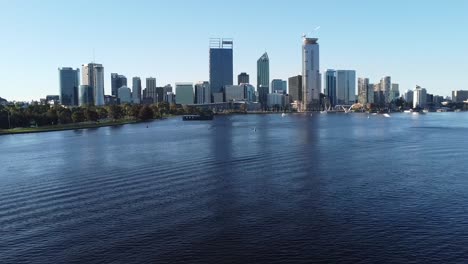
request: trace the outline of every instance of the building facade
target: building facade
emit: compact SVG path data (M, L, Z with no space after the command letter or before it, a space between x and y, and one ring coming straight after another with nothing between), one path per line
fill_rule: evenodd
M199 83L195 84L195 104L206 104L211 103L211 91L209 82L205 81L201 82L197 82Z
M455 90L457 91L452 91L452 101L458 103L464 102L464 101L468 100L468 90Z
M303 93L302 90L302 75L298 75L296 76L291 77L288 79L289 93L289 94L291 101L297 101L301 102Z
M274 93L278 93L287 94L287 83L285 80L279 79L273 79L271 82L271 92Z
M250 79L248 74L244 72L243 72L238 75L238 85L246 83L250 83Z
M358 78L358 102L363 105L365 105L368 103L369 93L369 79L367 78Z
M181 104L186 105L194 104L194 95L193 84L191 83L176 83L176 100L177 104Z
M100 64L92 63L82 65L82 84L87 85L92 87L94 92L94 103L96 106L100 106L104 105L104 67Z
M413 108L425 108L427 103L427 92L425 88L422 88L418 86L416 86L416 88L413 92Z
M224 87L227 85L233 85L233 39L210 39L209 60L209 81L211 89L212 96L213 102L222 102Z
M79 88L79 106L84 106L93 105L94 103L94 89L92 86L86 85L80 85Z
M380 91L383 93L385 105L391 102L391 94L390 96L392 86L391 79L391 77L390 76L386 76L382 78L380 82Z
M336 84L336 71L332 69L328 69L325 73L324 79L325 85L324 94L328 99L329 103L330 101L331 106L335 106L337 103Z
M320 106L320 94L321 90L319 50L318 38L308 38L304 37L303 41L302 50L302 65L303 87L303 98L302 111L306 111L319 110Z
M59 74L59 100L62 105L69 106L77 106L79 103L79 87L80 83L79 78L79 69L74 69L70 67L64 67L58 68Z
M124 75L120 75L117 73L111 73L111 91L112 95L118 97L118 89L123 86L127 86L127 79Z
M132 96L130 88L126 87L128 86L123 86L118 89L118 95L119 103L121 104L132 103Z
M257 61L257 85L258 99L261 105L265 108L267 104L267 96L269 92L270 94L269 67L269 58L267 53L265 52Z
M142 88L141 81L140 77L133 77L132 80L132 95L133 103L138 104L140 104L142 100Z
M341 105L350 105L354 104L356 100L355 96L356 90L356 76L355 71L351 70L336 70L336 104Z

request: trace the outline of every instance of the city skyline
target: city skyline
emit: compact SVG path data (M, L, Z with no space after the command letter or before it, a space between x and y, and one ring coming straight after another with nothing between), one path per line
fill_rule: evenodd
M288 22L269 20L267 29L254 24L260 20L254 16L250 22L229 19L237 16L242 4L208 2L184 3L184 10L177 10L178 1L137 2L132 4L110 5L106 1L95 3L88 1L77 3L63 3L59 1L31 1L27 3L0 2L5 14L0 20L2 25L15 25L15 27L2 27L2 34L6 40L0 47L1 57L10 62L1 66L1 78L9 86L1 89L0 96L10 100L26 101L37 100L49 94L59 94L56 68L61 67L80 68L84 64L94 61L104 66L105 94L111 94L111 73L116 72L130 79L137 75L143 79L153 76L162 85L185 81L197 82L209 80L208 39L215 37L232 37L235 41L233 79L242 71L255 77L257 57L266 51L270 58L270 79L285 79L301 73L301 34L321 39L320 72L325 72L327 68L356 70L356 77L369 78L371 83L376 83L384 76L391 76L400 86L400 91L412 89L418 84L436 94L450 96L452 90L468 89L468 79L463 74L467 66L468 56L464 44L468 38L463 33L463 25L468 23L462 12L468 4L462 1L454 1L451 6L418 1L402 4L404 2L380 3L361 1L350 3L329 2L325 3L295 1L308 9L314 8L314 18L297 16L289 19L298 12L291 4L261 2L249 4L247 9L242 9L246 15L252 14L266 6L270 14L283 14ZM102 27L90 28L81 24L79 19L86 6L91 4L97 8L89 14L89 18L102 20ZM113 18L108 14L120 10L138 10L142 13L134 19L122 20ZM192 20L204 8L223 11L215 14L216 22ZM332 21L324 10L324 6L333 6L335 14L346 14ZM145 13L156 7L159 11L157 20L146 18ZM127 31L129 35L118 41L107 36ZM143 38L137 42L132 41L132 34L149 34L148 39ZM179 21L169 24L160 22L175 15ZM369 15L364 19L356 13L364 7ZM412 16L416 11L420 15L417 20ZM251 84L256 86L256 79L251 77ZM379 18L378 23L370 23L375 17ZM183 28L190 21L190 30ZM49 20L40 20L44 16L49 16ZM14 16L20 11L24 16ZM318 31L312 32L317 26L321 27ZM94 40L86 42L86 36ZM447 78L443 76L456 76L456 78ZM67 23L60 23L66 18Z

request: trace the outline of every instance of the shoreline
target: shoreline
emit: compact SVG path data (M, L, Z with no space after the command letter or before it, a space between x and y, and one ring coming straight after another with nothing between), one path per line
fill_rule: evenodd
M59 125L39 127L25 128L16 128L12 129L0 130L0 136L5 135L25 134L34 133L40 133L60 131L75 130L104 127L116 126L146 122L147 121L133 120L118 120L116 121L111 121L99 123L100 122L92 123L83 123L73 124ZM147 120L150 121L157 119Z

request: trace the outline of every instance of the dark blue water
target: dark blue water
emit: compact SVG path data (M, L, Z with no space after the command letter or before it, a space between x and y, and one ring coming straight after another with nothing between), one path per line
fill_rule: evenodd
M360 114L296 115L256 115L219 117L209 122L182 122L179 118L143 124L84 130L5 136L0 136L0 263L182 263L468 263L468 113L435 113L423 115L395 114L390 118Z

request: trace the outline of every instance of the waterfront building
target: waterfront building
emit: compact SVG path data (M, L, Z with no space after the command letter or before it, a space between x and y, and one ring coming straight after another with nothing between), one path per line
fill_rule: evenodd
M243 85L227 85L225 88L225 98L226 102L237 101L244 101L247 99L246 96L246 87Z
M64 67L58 68L59 74L59 100L62 105L67 106L77 106L79 103L79 91L78 91L80 83L79 78L79 69L74 69L70 67Z
M350 105L354 104L356 100L355 96L356 90L356 74L354 70L336 70L336 104L343 105Z
M255 102L257 101L255 87L253 85L249 84L243 84L245 87L246 96L246 100L249 102Z
M123 86L118 89L118 97L120 104L131 103L132 103L132 97L130 88L126 87L128 86Z
M319 49L318 38L308 38L304 37L303 41L302 50L302 65L303 87L303 98L302 111L307 111L318 110L320 106L320 97L321 87L319 57Z
M94 103L96 106L100 106L104 105L104 67L100 64L92 63L82 64L82 84L89 86L93 88L94 96Z
M369 104L373 104L375 103L374 98L375 100L374 91L374 84L370 84L369 82L367 89L368 89L367 94L367 103Z
M181 104L186 105L194 104L194 95L193 84L191 83L176 83L176 100L177 104Z
M391 98L390 94L392 86L391 85L391 78L390 76L386 76L382 78L380 82L380 90L383 94L384 98L383 100L385 104L387 104L391 102Z
M287 94L287 83L285 80L279 79L273 79L271 82L271 87L272 93L278 93Z
M80 85L79 88L79 106L84 106L93 105L95 100L94 99L94 89L92 86L88 85Z
M366 104L370 102L368 100L369 96L369 79L367 78L358 78L358 102L363 105L368 105Z
M385 93L383 92L381 87L381 83L376 83L378 84L374 84L374 103L381 107L383 107L385 104Z
M222 39L216 38L214 39L210 39L209 58L209 81L212 94L212 99L214 103L223 102L223 98L224 86L233 84L233 39Z
M390 93L390 102L392 102L396 100L400 97L399 86L399 84L392 83L391 86L392 87Z
M133 77L132 80L132 95L133 103L138 104L140 104L142 99L142 90L141 81L140 77Z
M325 87L324 94L328 99L331 105L334 106L337 104L337 100L336 81L336 71L332 69L328 69L325 74Z
M157 102L158 95L157 92L157 87L150 86L150 87L145 88L143 92L143 97L145 101L146 102L152 101L150 102L153 103Z
M403 96L403 98L405 101L405 102L413 104L413 98L414 92L412 90L408 89L409 90L406 90Z
M247 73L243 72L238 75L238 85L242 84L246 83L244 84L250 83L249 76Z
M267 105L269 109L274 110L278 110L283 108L285 104L285 95L280 93L271 93L267 95Z
M425 88L421 88L420 86L416 86L416 89L412 92L414 92L413 96L413 108L423 108L426 106L427 100L427 92Z
M452 101L458 103L464 102L464 101L468 100L468 90L455 90L457 91L452 91Z
M104 98L105 105L114 105L118 104L118 98L112 95L105 95Z
M173 92L167 92L165 96L164 101L170 104L176 103L175 102L175 96Z
M205 81L201 82L198 82L195 86L195 104L207 104L211 103L211 93L210 86L209 82Z
M289 92L290 100L293 101L297 101L301 102L302 100L302 93L303 95L302 88L302 75L298 75L296 76L290 77L288 80Z
M127 79L124 75L120 75L117 73L111 73L111 94L114 96L118 97L118 89L123 86L127 86Z
M267 101L267 94L270 93L269 72L269 58L267 53L265 52L257 61L257 90L259 94L259 101L262 106L262 107L266 107Z

